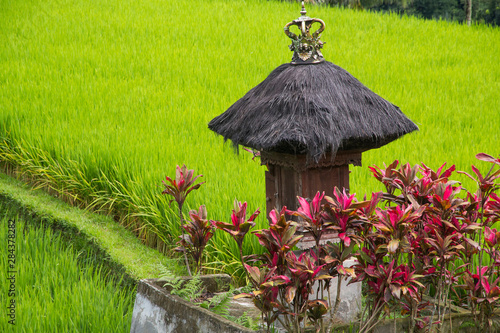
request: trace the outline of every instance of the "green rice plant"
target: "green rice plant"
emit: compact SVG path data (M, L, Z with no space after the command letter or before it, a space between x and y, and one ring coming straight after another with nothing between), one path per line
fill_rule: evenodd
M77 254L58 233L42 226L38 228L28 227L24 221L0 207L3 216L0 223L0 264L4 269L8 263L7 258L8 220L16 221L15 256L15 295L7 297L11 282L4 278L0 279L0 289L2 294L1 307L5 310L11 299L15 299L15 327L8 323L5 314L0 322L0 331L7 332L129 332L135 294L134 290L123 290L118 287L119 281L113 281L102 267L93 265L88 261L83 265Z
M165 252L171 251L181 231L175 213L158 191L163 177L177 165L185 164L203 174L207 184L185 202L189 210L205 204L213 220L226 221L235 198L249 203L249 209L265 209L264 167L245 152L234 154L232 147L207 129L207 123L265 78L275 67L291 60L287 38L282 32L283 25L299 15L299 4L276 1L179 0L175 2L99 0L90 2L79 0L18 1L0 1L0 160L6 169L77 205L98 209L133 229L144 242ZM500 50L500 29L481 25L469 27L444 21L428 21L392 14L384 15L308 5L308 16L322 18L327 25L321 39L326 42L323 52L325 58L346 69L373 91L400 107L420 127L419 131L379 149L363 153L363 164L380 165L395 159L412 164L423 162L433 169L447 161L466 171L479 151L495 156L499 154L500 123L498 98L500 71L497 61ZM207 252L212 268L221 267L238 276L244 275L236 263L238 250L225 235L216 234ZM367 168L353 168L350 179L351 191L360 195L381 189ZM263 252L255 240L243 243L244 254ZM262 216L256 219L257 229L265 227L268 221ZM463 177L464 188L474 188L473 182ZM182 18L171 22L171 17Z

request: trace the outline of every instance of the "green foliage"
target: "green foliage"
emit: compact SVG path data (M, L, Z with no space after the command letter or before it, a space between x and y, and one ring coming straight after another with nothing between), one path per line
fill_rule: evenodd
M202 295L204 291L204 287L200 277L200 275L195 275L188 279L187 280L175 275L168 270L164 270L159 278L165 281L164 287L167 287L169 289L171 294L176 295L190 302L195 302Z
M238 324L256 331L260 328L259 320L255 319L250 316L245 312L242 316L235 318L237 317L231 316L227 316L226 318L233 321Z
M335 6L342 6L347 8L362 9L385 12L389 11L401 14L412 15L422 18L464 22L466 17L465 10L465 0L370 0L326 0L326 3ZM473 22L490 24L498 26L500 22L500 0L473 0L471 13Z
M202 295L204 289L203 286L202 282L199 276L200 275L196 275L191 279L190 279L185 283L182 286L182 288L176 290L172 290L173 294L185 299L192 301L198 298Z
M233 292L227 292L218 294L209 300L204 302L199 305L202 307L208 309L213 312L226 318L229 316L229 312L228 307L233 295Z
M180 277L167 270L164 270L159 278L165 281L164 287L169 289L171 294L176 295L199 306L245 327L251 328L256 330L260 322L250 317L245 313L239 317L234 317L229 314L229 306L235 292L232 288L226 292L217 294L211 298L203 301L199 300L205 291L200 275L195 275L187 280Z
M199 304L202 308L205 308L225 318L245 327L255 330L258 330L260 327L260 320L250 317L245 311L240 317L236 317L229 314L229 309L230 303L236 290L232 289L227 292L221 293L216 295L212 298Z

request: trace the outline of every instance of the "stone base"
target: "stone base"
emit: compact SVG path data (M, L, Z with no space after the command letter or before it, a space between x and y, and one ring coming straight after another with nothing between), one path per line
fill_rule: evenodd
M350 278L341 280L341 291L339 308L334 318L331 317L330 312L326 317L327 320L332 319L336 322L341 323L348 323L356 320L358 315L362 309L362 292L361 283L358 282L348 285ZM326 297L331 301L332 307L331 312L333 309L337 295L337 286L338 278L332 278L330 286L329 293ZM350 267L352 266L357 262L354 260L348 260L344 262L344 267ZM314 291L317 287L317 283L313 287Z
M164 282L157 279L147 279L139 281L132 318L131 333L164 333L176 332L181 333L186 332L223 333L248 333L253 331L228 320L205 309L197 306L176 296L169 293L167 289L163 287ZM355 283L347 286L348 281L342 281L341 300L338 312L334 318L335 322L348 322L355 319L361 308L361 283ZM260 312L253 304L252 300L247 298L242 298L231 301L228 309L230 314L235 317L239 317L245 313L256 320L260 319ZM214 286L223 287L228 285L227 281L231 277L218 275L207 278L218 282L214 284L209 282L207 286ZM333 306L336 297L337 279L332 279L329 296ZM352 260L344 263L346 267L352 266L355 262ZM276 332L284 332L282 329Z
M169 294L162 286L164 284L155 279L147 279L139 281L137 292L132 318L131 333L183 333L187 332L220 333L224 332L231 333L249 333L253 331L230 321L205 309L201 308L174 295Z

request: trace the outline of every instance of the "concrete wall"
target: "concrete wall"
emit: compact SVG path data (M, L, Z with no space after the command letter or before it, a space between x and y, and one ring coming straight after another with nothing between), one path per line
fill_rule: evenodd
M157 279L148 279L139 281L132 319L131 333L140 333L173 332L182 333L186 332L217 333L245 333L253 331L230 321L207 310L193 305L177 296L168 294L161 286Z
M253 332L252 330L236 324L207 310L194 305L168 292L162 285L165 283L153 278L139 281L132 320L131 333L182 332L231 333L242 332ZM349 322L356 319L361 307L361 283L356 283L349 285L347 280L342 281L341 302L336 316L336 321ZM260 317L260 313L254 306L250 299L232 300L229 309L230 313L237 317L245 312L256 319ZM230 276L206 276L207 281L202 281L210 291L214 292L222 286L229 286ZM337 279L331 281L330 296L333 305L336 297ZM345 262L346 267L351 266L355 261Z
M348 323L356 320L361 310L362 288L361 282L357 282L352 284L347 284L350 282L350 278L346 279L342 279L341 284L340 302L338 310L335 316L335 322L339 322ZM326 297L331 300L332 309L334 306L337 294L337 286L338 278L336 277L331 280L329 293ZM355 260L346 260L344 263L344 267L351 267L356 263ZM316 282L312 289L316 291L317 284ZM325 317L327 320L330 316L329 312Z

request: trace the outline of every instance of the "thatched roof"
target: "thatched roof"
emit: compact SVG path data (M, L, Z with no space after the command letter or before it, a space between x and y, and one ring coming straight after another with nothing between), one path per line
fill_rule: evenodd
M335 64L325 61L317 64L301 65L283 64L277 68L262 82L251 90L222 114L212 119L208 126L212 130L223 136L225 140L231 140L235 146L241 145L264 151L297 154L306 154L316 160L328 152L333 152L334 157L337 150L357 150L362 151L380 147L410 132L418 130L417 126L403 114L399 108L371 91L349 73Z

